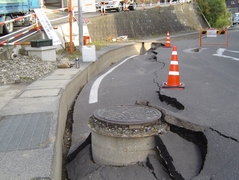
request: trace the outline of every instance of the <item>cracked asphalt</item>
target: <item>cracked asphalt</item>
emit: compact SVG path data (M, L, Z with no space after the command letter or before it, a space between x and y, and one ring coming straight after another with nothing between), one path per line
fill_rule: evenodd
M157 54L150 51L143 55L133 57L119 66L106 76L101 82L98 95L99 99L97 103L89 104L89 93L93 83L100 75L89 82L82 90L75 103L73 119L74 119L73 128L71 153L74 152L74 158L71 158L67 166L68 174L70 179L94 179L105 180L124 179L131 180L136 179L143 180L147 179L206 180L232 180L239 179L239 146L238 142L239 138L238 128L239 128L238 116L239 100L238 91L239 63L235 58L239 58L238 53L230 54L233 58L227 58L217 53L220 46L214 46L204 47L198 52L193 50L198 47L198 40L185 40L171 43L177 47L179 68L181 82L186 84L185 89L181 90L169 89L161 89L160 92L163 96L174 98L185 107L179 110L170 104L170 98L167 102L159 100L159 86L167 79L172 52L171 48L160 47L155 50ZM163 121L170 125L170 130L163 134L155 135L155 145L159 156L149 155L145 162L139 162L133 165L121 167L103 166L95 164L91 156L91 142L89 137L90 131L87 125L89 118L95 109L116 105L133 105L137 101L144 105L155 107L163 112L164 116ZM229 45L226 49L231 51L226 52L237 51L237 38L238 31L229 31ZM206 37L203 41L210 42L214 40ZM109 69L119 64L115 63ZM109 71L105 70L101 75ZM218 37L218 40L224 37Z

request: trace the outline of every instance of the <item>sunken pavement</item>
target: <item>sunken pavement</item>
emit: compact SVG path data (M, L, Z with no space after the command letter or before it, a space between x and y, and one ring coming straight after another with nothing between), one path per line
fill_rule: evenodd
M239 179L239 153L234 152L239 150L238 140L223 133L218 130L211 127L204 127L184 120L177 117L173 113L167 114L164 109L154 105L147 101L136 101L134 106L149 107L160 111L162 115L159 121L160 127L152 136L154 140L155 147L153 149L154 153L149 153L147 156L145 161L140 161L126 165L108 165L96 163L92 155L92 133L90 133L83 143L82 143L72 152L68 156L67 172L70 180L86 180L90 179L95 180L124 180L137 180L156 180L167 180L171 179L176 180L232 180ZM184 111L185 107L176 98L165 95L161 92L161 87L159 86L158 96L160 101L180 111ZM151 49L149 52L152 60L157 61L157 52ZM92 122L97 122L96 117L90 117L88 124L92 129ZM133 131L138 131L151 128L148 126L139 126ZM110 130L116 131L114 127Z

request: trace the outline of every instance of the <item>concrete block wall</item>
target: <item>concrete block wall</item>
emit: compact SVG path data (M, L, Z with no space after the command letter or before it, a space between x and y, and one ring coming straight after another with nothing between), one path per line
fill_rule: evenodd
M126 35L130 38L135 39L140 39L146 37L148 38L161 35L161 34L165 35L169 30L170 34L177 33L183 33L192 31L199 30L206 27L205 23L201 16L197 12L197 7L195 3L188 4L186 3L182 5L178 4L171 6L162 7L160 8L156 7L142 11L139 10L135 11L115 13L109 14L105 16L101 16L89 18L91 22L88 26L89 31L92 41L106 41L111 37L116 37Z

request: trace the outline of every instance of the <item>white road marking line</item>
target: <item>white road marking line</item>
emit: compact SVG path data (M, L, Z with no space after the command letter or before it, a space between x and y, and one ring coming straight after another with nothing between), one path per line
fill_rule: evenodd
M218 56L219 55L222 55L226 49L224 48L219 48L217 51Z
M112 68L102 75L96 79L91 88L89 96L89 104L95 103L98 102L98 92L100 84L104 77L108 75L110 73L115 69L128 60L138 55L132 55L134 56L129 56L131 57L127 58L117 65Z
M226 51L235 53L239 53L239 51L227 50Z
M217 50L217 54L214 54L212 55L217 56L225 58L232 59L238 61L239 61L239 58L234 57L230 56L223 55L224 52L226 51L230 52L239 53L239 51L226 50L225 48L220 48Z

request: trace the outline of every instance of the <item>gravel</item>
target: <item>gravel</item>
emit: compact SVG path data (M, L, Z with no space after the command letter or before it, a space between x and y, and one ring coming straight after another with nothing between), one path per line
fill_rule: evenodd
M152 124L138 125L137 125L134 127L130 127L130 125L116 125L104 122L99 120L93 116L92 116L89 118L88 125L91 129L92 130L100 134L116 137L144 137L151 136L157 134L161 134L166 133L166 129L168 128L168 125L160 120Z
M15 57L11 60L4 60L0 61L0 86L6 85L17 84L29 84L39 79L44 77L52 72L56 69L57 69L57 61L43 61L39 58L36 56L32 56L20 55L16 57Z

